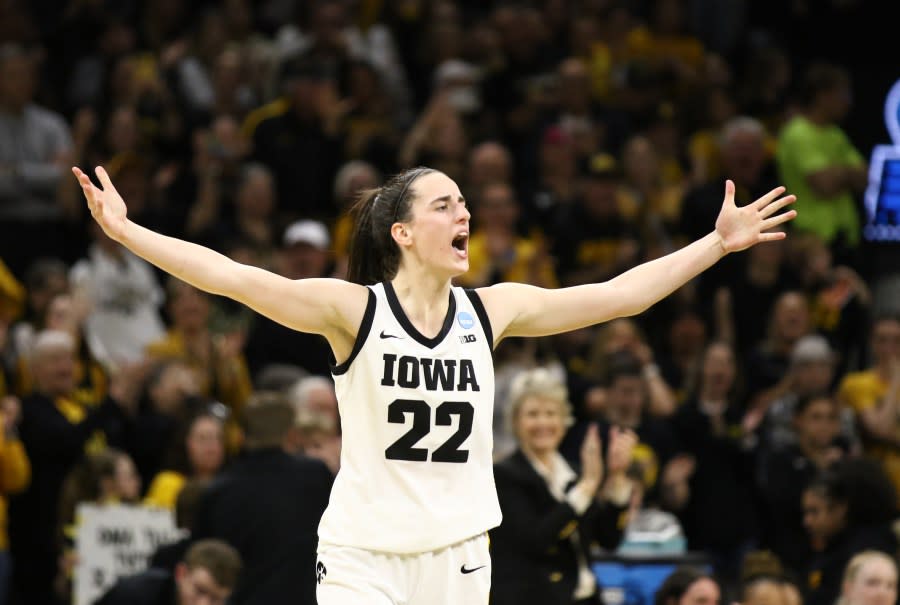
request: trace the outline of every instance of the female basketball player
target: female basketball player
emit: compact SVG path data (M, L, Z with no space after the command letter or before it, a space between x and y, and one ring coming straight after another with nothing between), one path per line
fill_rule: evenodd
M491 574L486 532L502 521L492 474L493 367L490 351L502 338L544 336L642 312L729 253L785 235L768 231L795 216L794 210L776 214L795 199L779 187L746 207L735 206L733 182L727 181L722 209L712 233L676 252L637 267L605 283L550 290L510 282L472 291L450 286L452 278L468 270L469 211L456 183L441 172L422 167L405 171L362 198L356 206L356 227L347 280L321 279L289 280L255 267L239 264L209 249L155 233L127 220L125 204L102 167L97 169L101 190L79 168L73 168L95 219L110 237L165 271L207 292L230 297L291 328L325 336L337 362L333 367L343 429L341 467L319 529L318 598L320 605L369 604L487 604ZM599 456L599 441L586 443Z

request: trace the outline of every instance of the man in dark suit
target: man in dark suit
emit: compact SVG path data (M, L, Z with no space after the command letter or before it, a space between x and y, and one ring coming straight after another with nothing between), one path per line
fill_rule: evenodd
M157 568L151 568L143 572L120 579L99 601L95 605L224 605L231 594L241 570L241 561L239 555L232 547L218 540L205 540L196 543L190 548L173 572Z
M328 502L333 476L319 460L291 455L283 446L294 419L293 409L277 395L261 395L245 411L247 452L211 485L201 499L195 519L194 538L216 537L224 540L236 548L244 561L244 571L229 603L235 605L290 603L297 605L315 605L317 526Z

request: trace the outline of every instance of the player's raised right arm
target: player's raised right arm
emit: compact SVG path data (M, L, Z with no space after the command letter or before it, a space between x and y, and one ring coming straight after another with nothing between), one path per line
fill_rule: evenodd
M107 235L150 263L204 291L234 299L278 322L297 330L325 335L334 345L334 335L355 335L366 301L362 286L339 280L321 279L291 280L262 269L238 263L219 253L199 245L160 234L136 224L127 219L125 204L102 167L98 167L96 172L103 188L95 187L86 173L75 167L73 171L83 189L91 214Z

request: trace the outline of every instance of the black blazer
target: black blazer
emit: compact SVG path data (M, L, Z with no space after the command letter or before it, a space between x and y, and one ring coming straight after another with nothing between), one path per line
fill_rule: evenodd
M96 605L178 605L177 591L173 574L164 570L153 568L133 575L121 578L94 604Z
M315 605L317 529L320 518L327 505L333 478L326 466L318 460L304 457L294 457L279 449L260 449L246 453L216 479L200 499L192 532L193 539L216 538L224 540L237 549L243 561L241 576L229 601L229 605L272 605L282 603L298 605Z
M590 544L596 543L605 548L615 548L623 535L618 523L624 508L593 502L580 518L571 506L554 498L544 480L535 470L521 450L495 465L495 478L503 518L502 525L491 531L492 567L492 605L561 605L571 603L578 576L576 551L570 537L575 528L579 531L581 553L590 562ZM596 600L600 602L598 589Z

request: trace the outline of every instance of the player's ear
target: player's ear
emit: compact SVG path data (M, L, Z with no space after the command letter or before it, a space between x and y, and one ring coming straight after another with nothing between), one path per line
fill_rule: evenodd
M391 233L392 237L397 244L402 247L407 246L411 243L410 231L404 223L396 222L391 226Z

